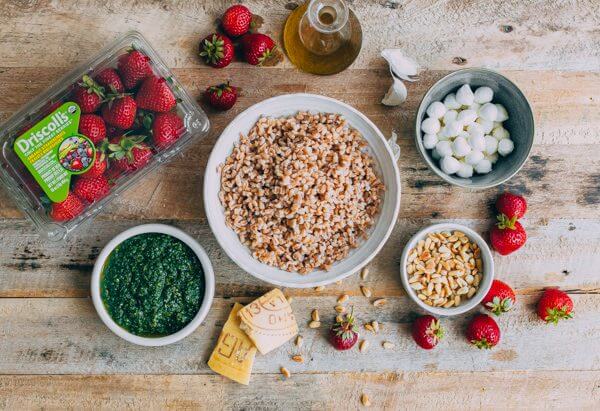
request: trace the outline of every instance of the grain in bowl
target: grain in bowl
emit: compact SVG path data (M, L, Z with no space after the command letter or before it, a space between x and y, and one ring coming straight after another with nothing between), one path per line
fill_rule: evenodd
M241 242L250 249L254 258L266 264L288 271L306 274L315 269L329 269L335 262L344 258L366 238L379 213L385 187L375 171L374 161L367 150L367 143L358 131L348 126L344 118L338 114L300 112L292 116L277 118L261 117L246 136L241 134L239 143L234 146L233 151L220 166L221 184L219 199L224 208L225 222L238 236Z

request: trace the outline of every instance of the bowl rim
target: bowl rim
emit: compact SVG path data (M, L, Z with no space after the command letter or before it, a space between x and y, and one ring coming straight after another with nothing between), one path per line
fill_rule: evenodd
M448 317L462 314L478 306L490 289L495 275L494 262L492 253L489 247L485 241L478 233L466 226L455 223L448 222L442 223L432 224L421 229L410 238L403 250L400 261L400 275L402 284L409 298L421 308L429 313L442 317ZM484 267L483 279L475 295L465 303L458 306L449 308L437 307L433 307L426 304L418 298L416 292L409 286L406 268L409 250L413 248L419 240L424 238L426 234L431 232L450 231L456 231L457 230L463 232L480 247L482 254L489 260L489 264L485 262Z
M215 289L215 279L212 265L207 254L201 245L189 235L180 229L166 224L142 224L125 230L110 240L102 250L97 258L93 269L91 281L91 293L93 304L102 322L114 333L120 337L132 343L143 346L161 346L174 343L181 340L191 334L205 319L212 305ZM196 255L200 261L203 270L205 281L205 287L203 299L200 308L192 320L183 328L172 334L160 337L145 337L136 335L126 330L116 323L109 314L104 305L100 292L100 281L105 262L114 249L125 240L138 235L148 233L160 233L169 235L178 239L186 244Z
M207 171L212 167L216 170L215 150L221 137L236 127L236 123L247 115L258 106L270 103L282 98L291 99L313 98L330 102L338 105L354 113L366 123L383 142L388 158L378 161L389 161L393 167L393 171L395 182L398 188L397 194L393 199L394 203L394 209L391 221L380 241L371 254L350 270L346 270L333 278L320 281L312 281L301 284L288 282L284 280L270 278L262 273L259 269L255 269L238 260L230 251L223 240L217 233L217 228L208 211L212 205L208 203L209 196L207 180L210 176L209 171L204 174L203 201L209 225L221 248L234 263L247 273L258 279L270 284L277 286L291 288L310 288L318 286L325 286L344 279L360 270L370 262L381 250L389 238L397 220L400 208L401 190L401 185L399 169L392 150L387 140L379 128L364 114L357 109L348 104L334 98L312 93L289 93L275 96L260 101L247 108L236 116L225 128L220 134L212 150L207 163ZM259 264L265 264L255 260Z
M532 107L527 98L517 84L499 72L491 69L478 67L471 67L454 71L446 75L434 83L423 96L419 104L414 121L415 131L414 138L417 146L417 150L428 166L434 173L447 182L453 185L469 189L479 190L492 188L504 183L516 175L522 168L528 159L532 149L535 137L535 118ZM531 138L528 145L526 155L523 160L513 172L507 174L494 183L483 185L474 185L463 183L461 178L457 178L450 176L443 172L427 154L422 142L420 124L422 122L421 118L425 109L423 106L425 99L430 96L440 83L463 72L482 72L501 77L514 86L517 93L522 98L529 110L532 126L531 133Z

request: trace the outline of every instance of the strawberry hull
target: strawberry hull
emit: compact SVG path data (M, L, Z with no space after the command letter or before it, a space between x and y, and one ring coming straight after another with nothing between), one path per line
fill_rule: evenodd
M208 118L195 101L189 96L158 55L139 32L129 32L101 51L92 59L69 73L29 103L0 127L0 138L3 148L0 158L0 180L17 205L28 215L41 234L52 240L61 240L87 220L95 217L106 204L194 141L207 135L209 128ZM153 130L162 129L162 138L153 138ZM136 99L142 102L143 109L136 104ZM141 87L147 78L151 78L145 87ZM162 124L154 125L157 116ZM143 88L143 95L137 96Z

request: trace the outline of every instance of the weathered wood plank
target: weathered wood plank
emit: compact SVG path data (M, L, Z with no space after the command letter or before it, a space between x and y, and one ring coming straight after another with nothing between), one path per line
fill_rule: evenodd
M208 85L230 78L241 89L239 101L234 108L226 113L208 112L214 127L206 144L212 145L223 128L240 112L249 106L274 95L297 92L317 93L337 98L352 105L360 110L376 123L387 136L396 128L405 145L412 146L414 117L422 97L435 81L450 72L446 71L429 71L424 73L418 82L408 84L409 93L408 100L399 108L387 107L380 104L380 100L389 87L390 80L385 69L352 69L336 76L318 77L290 69L271 68L268 72L268 85L265 85L265 68L247 66L218 70L205 67L189 69L175 69L175 74L192 96L199 96ZM590 144L600 142L600 72L590 72L509 71L504 71L506 75L518 84L531 102L536 120L536 144ZM0 70L0 119L6 118L54 82L69 69L52 67L7 67Z
M364 37L362 52L354 66L360 68L383 65L379 50L388 47L400 47L426 67L438 69L453 69L459 67L454 59L460 56L466 65L521 69L526 68L564 70L596 70L600 65L600 52L596 46L599 42L597 4L594 0L579 0L566 7L562 2L505 0L484 1L480 0L458 1L450 0L392 1L354 1L351 6L362 22ZM4 23L0 30L3 41L3 65L14 67L70 65L80 60L80 56L93 53L117 35L131 29L137 29L144 33L173 67L197 66L196 46L198 39L214 30L214 22L232 2L228 1L195 2L179 1L158 5L150 0L131 2L90 0L78 2L77 9L67 2L40 1L25 3L13 0L4 2L0 15ZM283 23L289 12L285 5L303 2L283 0L252 0L243 2L264 19L264 30L279 40Z
M0 407L8 409L116 409L223 409L232 410L255 409L282 409L347 410L360 409L360 394L367 393L371 400L373 409L459 409L463 410L496 409L595 409L600 401L600 371L504 372L497 371L480 373L445 373L441 372L409 373L405 372L381 374L363 373L350 373L295 375L289 380L283 381L276 375L254 375L249 387L236 385L217 375L180 375L166 376L144 375L68 376L0 376Z
M27 221L3 220L0 225L4 227L0 245L0 297L80 297L89 295L89 279L95 259L101 248L116 234L132 226L150 221L113 222L99 221L92 223L86 231L74 236L65 243L51 243L38 239ZM527 218L524 222L530 236L524 248L515 254L505 257L495 254L496 275L511 284L524 294L534 292L548 285L556 285L569 289L584 292L597 292L600 288L598 269L600 265L600 222L593 220L549 220ZM399 279L398 265L402 248L411 235L427 224L446 220L400 219L389 240L371 266L371 273L367 281L361 282L358 276L351 276L340 285L332 285L326 288L325 294L334 295L342 291L359 294L359 285L365 283L379 295L394 296L404 295ZM268 290L269 286L244 272L227 257L216 241L206 223L175 222L176 225L188 232L205 247L213 264L217 282L217 296L235 297L247 295L258 295ZM486 237L490 222L486 220L453 220L471 227ZM314 292L310 290L287 290L291 295L310 295Z
M534 307L538 294L520 297L515 309L498 320L503 334L501 344L493 350L478 350L467 343L463 334L470 315L441 320L447 331L444 342L433 351L420 350L413 342L409 331L415 308L406 297L392 297L386 306L377 309L364 297L352 297L348 304L353 304L360 323L377 319L385 328L375 336L361 328L362 337L371 341L368 353L360 353L357 348L347 352L334 351L327 340L327 326L333 319L336 296L296 297L292 303L304 341L304 364L293 363L290 356L298 352L291 342L265 356L257 356L254 366L254 374L275 374L283 364L293 373L315 373L349 371L385 372L438 370L443 371L564 370L600 370L600 354L595 343L600 338L599 295L572 295L575 306L575 318L556 326L549 326L537 318ZM150 348L132 345L111 333L100 321L89 299L0 299L0 316L3 320L0 336L0 374L108 374L112 373L171 374L211 374L206 362L234 300L217 297L205 322L187 339L171 346ZM313 308L320 310L323 327L317 330L306 328ZM383 349L381 345L384 339L396 343L395 349ZM234 301L248 302L250 298L244 297Z

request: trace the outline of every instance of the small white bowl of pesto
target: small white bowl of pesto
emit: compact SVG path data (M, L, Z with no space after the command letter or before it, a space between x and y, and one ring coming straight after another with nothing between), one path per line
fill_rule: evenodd
M202 322L208 314L214 295L215 282L213 269L207 254L197 241L176 227L160 224L147 224L130 228L113 238L100 253L94 266L91 282L91 293L94 306L105 325L118 336L132 343L145 346L161 346L176 342L191 334Z

